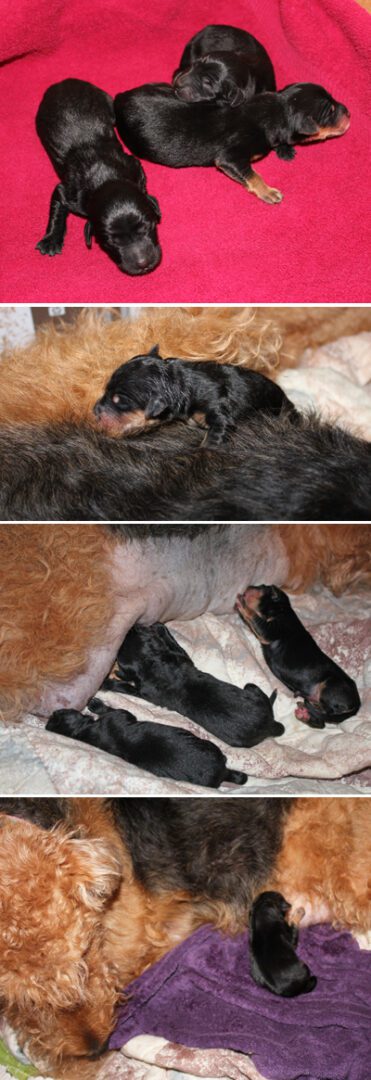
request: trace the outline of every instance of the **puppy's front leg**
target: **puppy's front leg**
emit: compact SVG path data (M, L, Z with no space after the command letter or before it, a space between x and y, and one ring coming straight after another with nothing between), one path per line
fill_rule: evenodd
M53 191L51 198L48 223L46 232L43 238L37 243L36 247L42 254L46 254L52 256L62 251L64 239L66 231L66 224L69 211L66 201L64 189L62 184L58 184Z
M244 186L261 200L269 204L280 203L283 197L282 193L277 189L269 187L262 178L252 169L250 165L242 167L237 159L226 161L219 159L215 161L216 167L232 179L238 182Z

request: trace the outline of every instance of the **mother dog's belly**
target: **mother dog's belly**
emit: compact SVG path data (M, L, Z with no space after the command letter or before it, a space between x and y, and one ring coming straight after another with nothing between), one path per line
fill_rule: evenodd
M111 566L116 598L116 610L102 643L92 649L87 659L86 668L67 683L46 687L37 712L43 716L49 716L54 709L66 707L83 708L111 669L120 645L131 627L138 621L148 625L157 621L166 622L177 619L193 619L207 611L220 614L232 611L238 593L249 584L272 583L283 584L287 573L288 563L283 544L268 526L245 525L209 526L192 539L187 535L161 536L117 543L113 549Z

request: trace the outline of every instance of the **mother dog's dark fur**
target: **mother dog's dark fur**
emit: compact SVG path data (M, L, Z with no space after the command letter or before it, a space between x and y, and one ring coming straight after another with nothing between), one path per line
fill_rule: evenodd
M0 430L0 520L18 520L208 521L213 520L249 521L262 520L285 521L367 521L371 515L371 445L330 424L322 423L314 417L298 416L294 423L285 416L273 417L258 413L240 426L227 445L216 452L200 446L205 432L177 422L130 439L115 439L84 425L71 424L3 426Z
M158 201L147 193L145 173L139 161L125 153L115 134L113 100L109 95L90 83L77 79L67 79L48 88L39 107L36 119L37 132L61 181L53 191L46 234L36 247L43 254L54 255L62 251L68 214L72 213L87 218L84 233L87 246L91 247L93 236L102 249L122 271L132 275L142 274L154 269L160 261L161 253L157 235L157 225L160 220Z
M290 159L294 156L294 145L343 134L349 125L349 113L345 106L336 102L324 88L310 83L290 85L280 92L259 94L236 108L219 107L209 102L188 103L178 99L172 87L165 84L148 84L117 95L114 103L118 131L124 142L139 157L175 168L195 166L215 166L232 179L242 184L259 198L268 203L281 202L282 194L276 189L270 188L252 168L252 162L266 156L273 149L281 158Z
M236 107L256 93L276 90L276 85L273 67L267 52L254 36L242 29L226 25L208 25L192 37L185 47L178 68L173 75L173 84L176 94L181 100L190 101L207 100Z
M101 800L113 811L117 829L129 849L137 879L153 893L182 890L197 898L202 896L232 904L237 911L246 912L246 924L250 906L256 891L265 885L280 850L284 823L293 801L289 798L222 799L182 798L134 798ZM0 812L30 819L45 829L55 825L54 801L50 810L50 799L0 798ZM61 820L71 821L70 803L78 804L81 800L58 799L58 806Z

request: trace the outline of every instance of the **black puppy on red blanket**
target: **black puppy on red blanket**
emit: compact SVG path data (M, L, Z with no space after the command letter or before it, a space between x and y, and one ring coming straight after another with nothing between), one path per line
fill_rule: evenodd
M321 650L293 610L286 594L275 586L250 586L236 601L236 608L244 621L249 625L261 643L264 657L273 674L295 693L303 696L305 704L296 706L296 716L313 727L323 728L326 722L338 723L356 714L361 704L356 684L336 663Z
M212 24L205 27L193 36L184 48L178 69L173 74L173 85L176 95L182 100L190 102L201 101L213 101L218 104L236 107L256 94L265 91L275 91L276 85L273 66L266 50L254 36L242 29L227 25L216 25Z
M170 85L153 83L144 85L117 95L114 102L117 128L124 143L138 157L174 168L215 166L233 180L241 184L266 203L279 203L283 196L279 190L269 187L251 165L274 150L279 157L289 160L295 156L294 146L342 135L347 131L350 122L348 108L336 101L323 87L309 83L292 84L280 91L259 94L235 108L206 101L190 102L180 101Z

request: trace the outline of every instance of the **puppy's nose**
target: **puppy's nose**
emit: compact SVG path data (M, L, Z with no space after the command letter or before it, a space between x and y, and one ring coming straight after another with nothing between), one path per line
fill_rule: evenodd
M144 255L138 255L137 260L137 264L141 269L145 269L151 265L151 262L148 256L143 254Z

